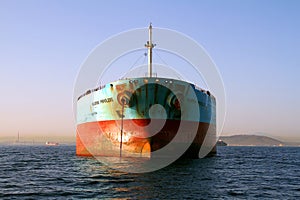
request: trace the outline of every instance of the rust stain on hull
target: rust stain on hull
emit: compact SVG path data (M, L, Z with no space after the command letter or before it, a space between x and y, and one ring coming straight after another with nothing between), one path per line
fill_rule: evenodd
M120 148L124 157L151 157L155 155L155 152L162 149L172 142L179 145L184 144L190 145L182 157L194 158L198 158L199 151L202 145L206 146L206 136L210 136L210 141L216 142L216 100L212 95L203 90L198 89L193 85L187 82L162 78L135 78L131 79L119 80L115 82L109 83L99 89L92 90L79 97L77 104L77 123L76 154L80 156L120 156ZM215 147L209 152L215 153ZM182 134L178 134L179 128ZM211 142L209 146L215 146ZM155 109L151 108L156 105Z
M77 135L76 139L77 143L76 148L76 154L80 156L108 156L115 157L119 156L120 148L120 142L119 121L115 120L109 120L111 121L93 122L77 125ZM124 130L122 150L122 155L129 157L151 157L151 153L164 147L172 141L179 144L189 141L189 134L185 134L184 138L179 138L177 142L173 140L176 135L181 121L176 120L167 120L162 130L153 136L147 137L149 135L149 131L147 128L138 130L141 132L134 134L128 134L126 130L132 130L132 124L131 120L124 120ZM188 133L190 125L191 126L197 125L198 127L196 136L188 149L184 152L183 157L188 158L198 158L198 154L204 139L207 133L209 134L209 130L210 124L206 123L189 122L185 131ZM147 120L142 119L137 121L141 124L149 124ZM215 152L214 148L211 153ZM115 132L111 131L115 130Z

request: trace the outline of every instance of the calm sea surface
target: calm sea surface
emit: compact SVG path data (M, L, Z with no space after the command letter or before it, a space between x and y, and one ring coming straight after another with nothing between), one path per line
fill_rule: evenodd
M219 147L217 157L194 160L181 160L161 170L150 173L140 174L129 174L111 169L92 158L84 158L75 156L75 146L0 146L0 199L117 199L300 199L300 148L288 147Z

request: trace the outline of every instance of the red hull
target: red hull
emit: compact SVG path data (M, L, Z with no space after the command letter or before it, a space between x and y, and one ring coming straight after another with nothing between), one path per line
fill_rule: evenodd
M193 158L198 158L199 152L207 133L215 136L215 128L211 124L198 122L185 122L183 123L178 120L166 120L163 126L157 134L151 136L151 132L155 132L152 127L146 126L150 123L150 119L139 119L137 120L124 120L123 124L122 145L120 145L121 141L121 133L120 128L121 120L116 121L114 120L84 123L77 126L76 145L76 154L80 156L120 156L120 146L122 155L122 156L135 157L151 157L152 153L164 147L171 142L174 142L180 145L186 143L191 144L182 156L182 157ZM192 136L190 133L191 127L195 127L198 132L192 141ZM156 120L152 119L151 124L155 126L160 125L162 120ZM179 137L175 137L179 129L184 133ZM210 154L215 154L215 146L210 152Z

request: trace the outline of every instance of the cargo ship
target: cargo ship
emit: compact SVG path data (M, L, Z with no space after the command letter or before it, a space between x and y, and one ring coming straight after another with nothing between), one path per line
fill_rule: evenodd
M147 76L141 77L120 79L87 91L78 97L76 118L77 122L76 133L76 154L80 156L135 157L145 157L150 158L161 155L156 153L167 147L167 153L163 156L172 156L177 149L175 148L184 149L180 157L187 158L199 158L199 152L207 140L216 143L216 99L210 92L200 88L193 84L186 81L155 76L152 72L152 50L155 46L152 42L152 26L151 23L148 30L149 38L145 46L148 50L148 71ZM212 155L216 153L216 148L214 144L207 155ZM176 144L169 148L170 143Z

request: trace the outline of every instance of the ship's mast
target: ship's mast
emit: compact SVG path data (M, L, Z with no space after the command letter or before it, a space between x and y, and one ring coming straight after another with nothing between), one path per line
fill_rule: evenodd
M149 40L148 40L146 45L145 43L145 47L149 48L148 49L148 76L151 77L152 77L152 49L153 49L155 45L152 42L152 24L151 22L148 29L149 35Z

